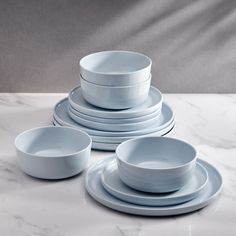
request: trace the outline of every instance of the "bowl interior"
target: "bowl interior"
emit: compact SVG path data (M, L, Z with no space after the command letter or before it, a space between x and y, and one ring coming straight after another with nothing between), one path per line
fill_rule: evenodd
M89 55L81 59L80 64L81 66L90 71L97 73L110 74L131 73L145 68L151 65L151 59L146 56L142 54L132 52L120 51L108 51L106 52L100 52Z
M194 148L190 145L180 140L173 139L169 138L155 137L144 137L146 138L135 139L127 141L122 144L118 147L116 151L118 158L127 163L128 164L134 165L138 167L152 169L161 169L176 168L184 165L190 162L196 158L196 152Z
M17 137L15 143L17 148L21 151L32 155L43 156L52 156L52 157L69 155L80 151L84 149L89 145L91 141L88 135L84 133L71 128L63 127L45 127L43 128L38 128L27 131L24 132Z

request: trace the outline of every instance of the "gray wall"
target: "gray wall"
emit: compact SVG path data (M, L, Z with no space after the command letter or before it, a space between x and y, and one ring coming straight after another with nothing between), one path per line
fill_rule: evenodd
M66 92L79 83L78 60L85 55L95 51L115 49L133 50L148 54L153 60L153 83L164 92L236 92L236 0L230 0L157 0L148 1L134 0L34 0L0 0L0 92Z

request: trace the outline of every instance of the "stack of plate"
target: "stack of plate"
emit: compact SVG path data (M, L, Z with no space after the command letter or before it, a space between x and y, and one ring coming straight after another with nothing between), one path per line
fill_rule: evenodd
M166 103L162 103L162 97L160 91L153 87L151 87L146 101L140 105L129 109L121 110L113 110L103 109L92 105L85 101L82 95L82 91L81 87L76 87L69 93L69 97L60 101L55 105L53 119L53 124L57 126L68 126L80 129L88 133L91 137L93 141L92 148L102 150L114 150L120 143L129 139L145 135L162 136L168 133L174 126L174 116L171 108Z
M92 148L103 150L114 150L120 143L129 139L147 135L158 136L162 136L168 133L174 126L174 117L171 109L163 100L161 92L156 88L150 86L151 82L151 59L141 53L122 51L107 51L96 53L86 56L80 60L80 72L81 86L74 88L69 94L68 98L61 100L55 107L53 121L54 125L75 127L88 133L91 137L93 141Z
M197 210L206 206L214 200L219 194L222 188L222 178L218 170L208 163L202 160L196 158L196 153L190 145L180 140L160 137L145 137L127 141L119 146L116 150L116 155L100 161L92 165L88 170L86 174L86 188L89 194L97 201L106 206L115 210L131 214L158 216L183 214Z

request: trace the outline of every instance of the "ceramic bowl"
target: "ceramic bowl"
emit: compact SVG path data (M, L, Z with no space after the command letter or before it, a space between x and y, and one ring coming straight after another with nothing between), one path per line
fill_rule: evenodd
M110 86L123 86L132 85L146 81L149 77L151 69L152 62L150 58L140 53L128 51L105 51L92 54L86 56L80 60L80 72L82 77L86 80L93 83L101 85Z
M67 127L40 127L38 128L30 129L18 135L15 140L16 151L19 165L26 174L39 178L48 179L60 179L73 176L84 170L87 166L90 155L92 141L89 135L76 129Z
M150 78L147 80L138 84L130 86L121 86L117 87L103 86L91 83L81 78L81 83L82 93L85 100L91 104L101 108L112 109L124 109L134 107L143 103L147 99L150 87L151 79L151 75Z
M191 177L195 168L196 162L196 150L189 144L183 141L177 139L162 137L143 137L139 138L133 139L124 142L117 147L116 151L118 168L120 177L123 182L134 189L146 192L161 193L174 191L178 190L186 184Z

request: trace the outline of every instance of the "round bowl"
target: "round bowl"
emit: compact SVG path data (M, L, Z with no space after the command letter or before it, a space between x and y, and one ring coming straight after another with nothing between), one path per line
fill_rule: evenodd
M133 107L137 106L142 103L147 99L150 87L151 79L151 75L149 79L141 83L131 86L121 86L117 87L103 86L91 83L81 78L81 83L82 93L85 100L91 104L101 108L110 109L124 109Z
M140 191L157 193L158 192L162 193L166 192L170 192L178 190L186 184L191 177L195 168L197 156L194 147L183 141L177 139L162 137L143 137L139 138L133 139L124 142L119 145L116 150L118 169L120 178L124 183L133 188Z
M101 85L110 86L123 86L132 85L146 81L149 77L151 69L152 62L150 58L140 53L128 51L103 51L88 55L84 57L80 60L80 72L82 77L86 80L93 83Z
M77 129L66 127L40 127L24 131L16 137L15 142L16 151L19 165L25 173L34 177L45 179L60 179L73 176L84 170L87 166L90 155L92 141L89 135Z

